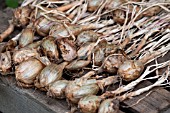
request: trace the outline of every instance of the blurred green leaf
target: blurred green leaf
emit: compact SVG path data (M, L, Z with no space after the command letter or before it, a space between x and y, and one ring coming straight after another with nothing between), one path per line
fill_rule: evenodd
M5 2L8 8L9 7L14 8L18 7L19 3L18 4L18 0L5 0Z

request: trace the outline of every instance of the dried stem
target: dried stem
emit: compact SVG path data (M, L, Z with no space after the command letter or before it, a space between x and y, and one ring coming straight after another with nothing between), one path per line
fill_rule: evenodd
M144 64L148 63L152 61L158 57L162 54L170 50L170 43L165 47L163 46L162 48L156 51L152 51L147 54L142 58L138 61L140 61Z
M147 41L147 43L145 47L138 52L144 54L145 54L146 51L152 51L158 48L162 45L166 43L170 40L170 38L167 37L170 37L170 33L163 32L165 33L161 33L161 35L155 37L154 39Z
M14 23L13 25L12 21L13 20L9 21L9 25L10 24L8 28L2 33L0 35L0 42L1 42L11 34L14 30Z
M139 46L135 49L136 50L132 52L129 56L130 57L132 57L136 55L142 48L145 44L148 38L154 33L160 30L157 29L153 29L151 30L146 34L145 35L142 39L140 43L139 42Z
M117 98L121 101L122 101L128 98L129 98L140 95L141 94L147 91L148 91L153 88L159 86L165 85L166 84L162 84L168 79L168 76L170 76L169 68L166 73L165 73L153 84L143 88L137 90L129 93L127 93ZM170 83L165 83L168 84Z
M146 29L145 29L138 31L138 32L130 35L129 37L125 38L125 41L124 39L123 43L120 44L120 48L124 49L126 46L132 39L133 38L137 36L141 35L147 32L149 30Z
M146 80L144 78L151 73L160 68L163 68L169 65L170 65L170 60L159 64L155 64L147 67L143 74L137 79L133 81L125 86L122 86L113 91L107 92L102 95L102 97L108 97L106 96L116 95L127 91L133 89L136 85L140 83L140 82Z
M56 10L64 12L65 11L71 8L80 4L81 4L81 1L76 1L74 2L73 2L69 4L56 8Z

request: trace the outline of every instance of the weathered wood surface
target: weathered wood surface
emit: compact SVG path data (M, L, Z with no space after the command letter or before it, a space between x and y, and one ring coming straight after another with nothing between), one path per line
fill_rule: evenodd
M65 100L59 100L50 98L45 95L45 92L42 92L38 90L36 90L32 88L26 89L16 86L16 81L15 81L13 76L3 77L2 75L0 78L0 110L4 113L13 113L11 112L24 113L62 113L69 112L69 109L67 104ZM169 113L170 103L170 92L160 87L153 89L153 92L148 96L142 100L137 104L131 107L122 110L125 112L129 112L130 111L133 113L161 113L159 112ZM130 106L145 96L148 92L146 92L146 93L123 102L126 106ZM151 84L151 83L147 81L143 82L145 83L139 84L137 88L140 88ZM124 113L121 110L120 113Z
M156 87L158 88L154 88L150 94L147 93L150 93L148 92L147 92L141 95L130 99L123 102L124 104L128 106L132 106L132 107L128 108L129 109L135 113L157 113L164 112L168 111L168 110L170 107L170 92L166 90L161 87ZM151 82L147 81L144 82L138 85L136 89L150 85L151 85ZM139 100L142 99L141 101L137 104L136 104L135 103ZM145 97L147 98L141 99L144 97ZM136 105L133 106L132 105L134 104ZM147 94L149 95L147 96L146 96Z
M66 100L60 100L52 99L46 96L45 93L31 88L29 89L25 89L18 87L16 87L16 85L13 79L15 78L13 77L9 76L11 77L0 77L0 111L2 111L4 113L64 113L69 111L67 104L65 101Z
M69 112L69 110L66 100L59 100L50 98L45 95L45 92L42 92L38 90L32 89L34 88L25 89L17 86L13 76L3 77L5 76L0 76L0 111L2 111L4 113L64 113ZM123 113L121 110L120 113ZM78 111L77 113L79 113Z

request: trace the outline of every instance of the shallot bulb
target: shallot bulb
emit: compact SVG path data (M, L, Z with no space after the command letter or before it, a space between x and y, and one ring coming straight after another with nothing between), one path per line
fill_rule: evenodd
M56 23L52 21L51 21L46 18L41 16L41 17L37 19L34 25L36 28L37 33L42 36L47 36L49 34L50 28Z
M0 53L0 72L3 72L0 74L4 74L8 71L10 71L8 70L12 67L11 56L10 51L7 51L3 53Z
M88 80L83 82L84 83L79 84L79 83L81 80L82 79L78 79L74 81L70 81L65 90L65 94L68 100L72 103L77 104L80 99L85 96L93 94L97 94L99 90L99 88L97 84L95 79Z
M62 40L58 40L59 50L60 48L61 54L61 55L65 61L71 61L77 57L77 55L76 48L74 44L71 40L64 39L60 39Z
M104 100L100 105L99 108L98 113L118 113L119 111L119 101L116 99L108 99Z
M103 0L88 0L88 11L92 12L97 10L97 9L101 4Z
M18 63L20 63L24 61L30 59L28 58L35 57L33 58L39 57L39 54L36 49L25 48L21 48L21 49L14 51L13 56L12 57L15 64Z
M156 51L153 51L147 54L144 54L146 55L142 58L138 60L129 60L125 61L122 65L121 64L118 70L118 73L122 78L123 79L126 81L130 81L135 79L139 77L143 71L144 69L144 65L149 61L151 61L158 57L160 56L158 55L160 55L168 51L169 51L170 47L170 45L165 46L167 47L162 47L162 48Z
M91 55L89 55L87 59L88 60L80 60L76 59L69 63L66 67L66 69L71 71L72 70L78 70L83 68L90 64L91 60Z
M59 64L51 64L45 67L36 78L35 82L35 86L38 88L42 89L43 90L47 90L43 88L48 88L49 85L56 81L61 79L62 78L63 70L68 63L66 62L64 62L58 65Z
M94 64L98 66L101 66L106 56L107 57L109 55L114 53L117 49L117 47L115 47L115 45L111 43L109 43L105 40L101 40L103 41L100 41L98 45L95 47L94 52Z
M103 68L102 70L108 72L109 73L116 74L118 69L120 66L126 59L122 54L115 54L114 56L114 54L110 56L106 58L106 59L103 63L102 69Z
M144 69L144 64L142 62L135 60L127 60L121 65L120 66L118 69L118 73L121 77L123 80L127 81L131 81L139 77L140 76Z
M36 75L37 77L38 75L42 70L44 68L44 64L37 59L33 58L31 58L27 60L22 62L17 66L16 65L15 72L16 80L18 81L18 85L22 86L23 87L32 87L35 79L36 79Z
M98 93L99 89L102 89L102 91L104 87L115 83L116 81L117 83L117 76L110 76L110 77L100 80L92 79L88 79L88 81L86 77L86 79L80 78L70 82L67 86L65 92L66 96L69 101L71 101L71 103L77 104L80 99L88 95L94 95Z
M38 41L37 41L30 44L25 47L32 49L36 49L41 45L42 41L42 40Z
M80 109L82 113L96 113L100 105L100 103L102 100L103 99L98 96L94 95L89 95L87 96L86 96L80 99L79 103L78 101L78 106ZM108 113L110 113L109 111Z
M60 80L56 81L54 83L50 84L48 90L47 95L51 97L56 98L62 99L65 98L65 89L69 82L70 81L64 80Z
M19 46L20 48L24 47L33 42L34 38L34 32L32 28L28 27L29 28L26 28L23 30L19 40Z
M72 36L72 37L74 40L76 40L75 37L73 37L74 36L76 36L80 34L81 32L92 29L100 28L104 26L105 25L97 26L93 24L89 25L74 25L70 24L66 25L59 24L61 25L56 25L52 26L50 30L49 35L50 36L54 37L56 39L67 38Z
M68 101L69 99L69 102L76 104L77 104L80 99L81 98L87 95L95 93L93 94L96 94L98 92L99 88L96 83L96 80L95 79L87 80L89 78L94 75L95 75L95 72L94 71L90 71L80 78L73 80L75 81L70 81L65 90L65 94L67 98ZM87 87L88 86L90 87Z
M42 50L45 56L47 56L50 60L54 61L52 60L57 61L59 58L59 54L58 49L53 37L48 37L44 39L41 45Z
M15 10L14 13L14 24L17 26L26 26L29 22L29 17L31 13L32 9L28 6L23 6L25 7L20 7Z
M52 25L50 32L49 31L49 36L51 36L57 39L66 38L70 37L70 35L69 31L74 35L78 35L82 30L80 26L74 25L69 25L67 29L64 25L54 25L53 27Z
M100 35L100 34L97 33L91 30L87 30L89 31L84 31L80 33L77 37L77 45L81 46L81 45L86 43L89 42L96 42L98 39Z
M77 52L79 60L80 59L85 59L90 55L91 55L93 49L95 45L95 43L90 42L86 42L88 43L83 44Z
M103 98L99 96L93 95L89 95L87 96L86 96L80 99L79 103L78 101L78 106L83 113L96 113L98 110L98 113L118 113L119 109L119 101L116 99L109 99L103 100Z

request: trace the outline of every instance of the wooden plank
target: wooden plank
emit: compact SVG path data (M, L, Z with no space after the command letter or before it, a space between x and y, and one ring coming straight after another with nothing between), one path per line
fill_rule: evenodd
M162 88L159 88L159 90L154 90L157 92L161 95L168 101L169 101L170 104L170 92Z
M141 101L139 101L141 102L129 108L132 109L133 112L138 113L157 113L157 110L153 107L155 106L150 105L150 104L143 100ZM136 97L133 98L125 101L124 102L125 105L130 106L136 103L139 99L143 97L141 94L140 96Z
M44 106L39 103L35 101L30 101L30 99L25 96L24 96L10 88L4 85L0 84L0 92L1 90L0 97L0 110L4 113L41 113L39 112L44 113L55 113L49 109L44 107Z
M0 111L2 111L4 113L64 113L69 111L67 104L65 101L66 100L60 100L52 99L46 96L45 93L41 92L37 90L36 91L33 89L23 89L18 87L10 80L14 79L10 77L10 78L5 77L5 79L3 76L3 81L1 76L0 87L0 92L1 90L0 97ZM11 84L4 84L4 81L5 81L7 82Z
M150 97L149 95L145 101L149 103L151 105L155 107L157 111L160 111L164 109L170 105L168 101L165 99L164 100L164 96L163 96L157 92L153 92ZM159 87L158 89L160 89Z
M64 100L59 100L48 97L47 97L45 92L42 92L38 90L36 90L32 88L27 89L21 88L16 86L16 82L14 78L14 76L8 76L4 77L0 76L0 91L4 93L0 93L0 111L2 111L4 113L65 113L70 111L68 107L67 102ZM125 112L119 111L119 113L123 113ZM79 113L78 111L77 113Z
M150 113L158 113L165 110L166 109L168 109L170 105L170 97L167 95L170 95L170 92L169 92L166 90L160 87L157 87L152 90L153 92L148 96L145 95L149 92L147 92L143 94L138 96L131 99L125 100L123 103L128 106L130 106L134 104L140 99L146 96L146 98L144 98L144 99L140 101L141 102L131 107L130 108L134 110L136 112L141 113L145 112ZM146 86L150 85L152 83L148 81L146 81L138 85L136 89Z

